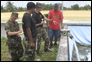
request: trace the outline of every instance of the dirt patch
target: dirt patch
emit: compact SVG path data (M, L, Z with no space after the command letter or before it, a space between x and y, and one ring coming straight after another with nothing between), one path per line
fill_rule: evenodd
M9 52L6 52L5 55L8 59L11 59L11 56Z

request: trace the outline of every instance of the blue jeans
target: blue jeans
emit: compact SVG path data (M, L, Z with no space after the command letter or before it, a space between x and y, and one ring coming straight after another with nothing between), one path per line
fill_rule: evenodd
M55 38L60 38L60 29L58 30L54 30L49 28L49 39L52 40L55 35Z

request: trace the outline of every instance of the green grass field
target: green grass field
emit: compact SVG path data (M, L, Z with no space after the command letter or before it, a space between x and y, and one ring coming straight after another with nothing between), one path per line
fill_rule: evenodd
M36 62L38 58L39 59L42 61L55 61L56 59L57 54L58 50L58 44L55 48L55 46L53 46L53 51L51 52L44 52L44 44L42 44L40 50L41 58L39 55L38 57L36 53L35 60ZM8 51L8 46L6 45L6 41L7 39L3 37L1 39L1 61L11 61L11 57ZM24 55L21 59L22 61L26 61L24 59ZM43 42L43 41L42 40L42 42Z

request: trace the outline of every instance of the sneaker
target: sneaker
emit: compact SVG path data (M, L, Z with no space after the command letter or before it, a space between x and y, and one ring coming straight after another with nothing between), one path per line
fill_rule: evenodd
M54 43L55 46L57 46L57 43Z
M50 44L49 48L51 49L53 44Z
M36 51L38 56L41 56L39 52L37 51Z
M23 60L18 60L21 61Z
M40 53L37 53L38 56L41 56Z
M47 49L43 50L46 52L53 52L51 50Z

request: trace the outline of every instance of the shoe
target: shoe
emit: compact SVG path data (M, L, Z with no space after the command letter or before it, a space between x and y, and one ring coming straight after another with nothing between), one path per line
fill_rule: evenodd
M13 59L12 57L12 61L22 61L18 59Z
M57 43L54 43L55 46L57 46Z
M51 50L47 49L43 50L46 52L53 52Z
M39 52L37 50L37 55L40 56L41 56Z
M49 48L51 49L53 44L52 45L51 43Z
M41 56L40 53L37 53L38 56Z
M40 53L37 53L38 56L41 56Z
M18 60L21 61L23 60Z

